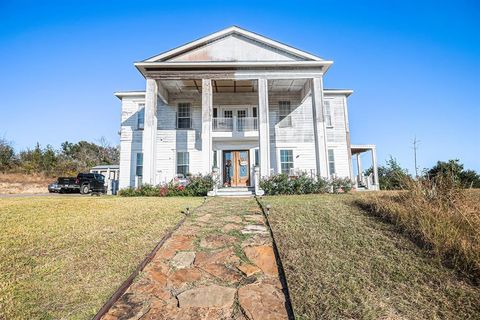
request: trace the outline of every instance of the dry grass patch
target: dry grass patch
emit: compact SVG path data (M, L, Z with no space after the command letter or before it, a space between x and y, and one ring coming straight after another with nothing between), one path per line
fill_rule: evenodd
M270 219L286 274L295 315L299 319L478 319L480 315L480 288L458 278L452 270L442 266L425 251L396 230L394 226L369 215L354 204L359 195L307 195L305 196L290 196L264 197L263 202L272 204Z
M410 190L401 192L387 192L375 193L362 196L357 202L362 207L397 226L402 231L423 246L428 248L440 261L460 272L479 285L480 279L480 190L465 190L453 187L448 181L437 180L434 184L429 181L423 183L411 182Z
M8 194L31 193L44 193L48 192L48 185L56 179L47 177L41 174L33 174L11 173L0 173L0 194Z
M153 248L169 228L173 227L182 217L181 210L188 206L192 208L201 204L202 198L140 198L96 197L62 197L37 197L0 199L0 319L90 319L138 264Z

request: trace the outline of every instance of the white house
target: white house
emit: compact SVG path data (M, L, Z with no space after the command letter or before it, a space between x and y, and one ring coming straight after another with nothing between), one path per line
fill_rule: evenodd
M323 88L323 79L333 62L243 29L233 26L134 64L146 80L146 91L124 91L114 93L122 101L121 129L120 188L146 183L154 185L169 182L179 174L209 174L217 167L222 184L227 181L226 164L230 163L231 186L254 186L255 167L262 177L283 172L294 176L302 172L327 178L334 176L351 178L360 187L378 189L375 145L351 145L347 103L352 90ZM372 153L373 175L363 177L359 154L368 150ZM356 155L357 171L361 173L355 177L351 155Z

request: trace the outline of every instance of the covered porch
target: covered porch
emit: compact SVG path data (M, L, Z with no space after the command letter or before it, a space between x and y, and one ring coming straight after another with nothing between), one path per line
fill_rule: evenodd
M356 165L352 169L352 179L354 183L356 190L380 190L379 184L378 173L378 168L376 150L376 145L351 145L351 151L352 165L354 161ZM370 160L371 166L368 168L372 168L371 172L366 176L362 164L362 154L370 153L371 158Z

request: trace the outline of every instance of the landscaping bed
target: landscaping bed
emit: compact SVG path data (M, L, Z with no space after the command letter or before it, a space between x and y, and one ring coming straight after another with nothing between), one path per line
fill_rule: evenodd
M397 230L394 225L384 222L362 210L355 204L355 200L364 195L312 195L264 197L261 201L265 204L270 204L272 208L269 218L279 250L287 279L296 319L405 319L473 319L480 317L480 288L458 276L454 270L443 266L428 251L421 248Z
M35 197L0 199L0 319L91 319L99 309L163 236L168 228L173 227L184 215L180 212L187 207L193 208L203 202L201 198L168 198L68 197Z

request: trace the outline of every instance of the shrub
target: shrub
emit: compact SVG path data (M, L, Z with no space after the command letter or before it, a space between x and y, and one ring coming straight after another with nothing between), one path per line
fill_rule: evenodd
M154 186L146 184L136 189L131 187L120 190L118 194L121 196L129 197L134 196L158 196L162 197L169 196L206 196L208 192L213 189L215 182L211 175L202 176L201 174L197 176L190 176L189 183L185 186L172 181L164 185Z
M260 182L260 186L267 195L278 195L301 194L311 194L324 193L330 190L334 190L334 192L347 192L351 190L351 183L348 178L342 179L336 179L328 181L320 177L316 178L311 177L305 174L295 177L290 177L285 174L278 174L262 180ZM336 181L334 186L331 181Z

